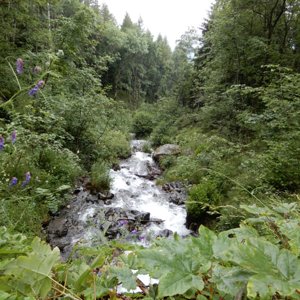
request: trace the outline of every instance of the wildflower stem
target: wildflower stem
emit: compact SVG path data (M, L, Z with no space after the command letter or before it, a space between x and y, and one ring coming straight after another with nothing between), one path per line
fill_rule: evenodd
M9 100L5 102L0 105L0 109L1 107L3 108L10 104L12 104L13 100L20 94L25 90L27 89L22 89L20 90L13 95Z
M53 289L54 289L59 292L61 292L65 295L66 295L72 299L75 300L82 300L82 298L81 298L75 294L69 289L65 287L65 286L61 284L57 281L51 277L49 276L45 276L48 278L52 281L52 283L63 289L63 291L60 290L53 285L52 284ZM67 295L65 291L67 291L68 294Z
M5 58L9 65L13 73L17 83L19 87L20 92L22 89L22 88L19 81L17 76L11 64L8 60L9 59Z
M206 170L206 171L214 173L228 179L229 180L234 183L247 193L254 198L264 206L267 207L262 201L241 184L237 181L222 173L208 168L201 168L202 170Z

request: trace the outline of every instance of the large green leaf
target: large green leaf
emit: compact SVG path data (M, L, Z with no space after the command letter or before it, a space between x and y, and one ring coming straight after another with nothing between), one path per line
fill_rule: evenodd
M231 294L235 293L239 285L243 283L247 283L248 297L255 298L258 294L263 298L270 298L277 293L287 296L294 294L296 290L300 285L300 261L293 253L285 249L282 250L277 246L261 238L247 238L243 241L239 242L234 238L225 237L227 233L222 233L214 245L214 256L225 263L231 263L239 268L232 269L233 273L231 276L231 267L227 268L227 274L223 277L219 275L225 270L220 268L214 268L214 277L219 289L227 292ZM248 274L241 281L240 274Z
M201 277L199 276L194 275L189 272L185 272L179 271L175 273L167 273L163 276L160 279L159 285L158 294L161 297L172 296L179 294L183 294L189 290L189 289L194 288L197 290L202 290L204 287L204 283Z
M133 274L132 270L126 267L121 267L123 268L112 268L110 271L111 274L109 275L116 276L118 279L119 283L122 283L122 286L129 291L132 290L134 290L136 287L136 275Z
M202 257L206 260L210 260L211 259L213 255L213 251L212 247L217 237L215 233L207 228L201 225L199 229L199 237L197 238L192 239L192 244L193 242L195 249L199 250L199 254L198 256Z
M144 268L153 278L159 279L159 296L163 297L168 296L173 296L179 294L183 294L191 289L201 290L204 288L204 284L202 280L201 268L207 264L199 254L199 250L191 241L191 239L180 239L176 240L163 242L158 249L149 249L138 252L138 257ZM205 266L206 271L210 267L210 263L208 268Z
M60 257L60 253L58 248L51 250L50 246L43 242L39 238L35 238L32 243L32 251L26 256L20 256L16 259L7 265L6 269L5 274L13 276L14 288L24 294L31 295L38 295L42 298L45 298L50 290L52 285L51 276L51 271L55 263L59 261Z
M284 236L288 238L290 247L292 252L299 257L300 253L300 227L299 220L297 219L288 220L284 219L285 220L281 220L276 223L279 227L280 231Z
M220 265L216 265L213 269L213 273L212 280L217 286L220 291L224 293L228 294L232 296L236 296L240 290L246 286L249 278L249 277L253 274L246 271L239 267L225 267Z

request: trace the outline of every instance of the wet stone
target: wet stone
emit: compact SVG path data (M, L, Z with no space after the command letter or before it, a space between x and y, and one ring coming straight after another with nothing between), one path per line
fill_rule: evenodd
M97 195L99 200L109 200L114 198L114 194L110 192L104 193L100 193L100 191Z
M46 232L50 233L48 234L53 234L57 236L58 237L62 237L66 236L68 232L67 221L66 219L62 218L57 218L50 222Z
M119 171L121 168L119 164L114 164L113 163L112 168L114 171Z
M83 190L83 187L76 187L73 192L73 194L77 195L78 194Z
M165 230L160 231L157 236L158 237L168 237L172 235L173 233L172 231L168 229L163 229Z
M139 215L138 215L136 219L137 220L142 224L147 224L150 220L150 213L143 213Z
M98 201L98 197L95 195L88 195L86 198L86 202L90 203L94 203Z

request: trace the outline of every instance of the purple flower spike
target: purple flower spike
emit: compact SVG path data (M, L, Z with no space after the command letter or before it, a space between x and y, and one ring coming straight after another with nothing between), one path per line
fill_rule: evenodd
M128 220L120 220L119 219L118 224L120 227L128 224Z
M24 61L20 58L18 58L16 62L16 70L18 74L22 74L23 73Z
M10 182L9 186L11 187L17 185L18 181L19 180L15 177L13 177Z
M5 141L3 137L1 135L0 137L0 150L1 152L4 148L4 145Z
M140 236L137 238L141 241L144 241L146 237L144 236Z
M16 141L17 136L16 131L17 130L13 130L12 134L11 135L11 141L13 145Z
M131 231L131 234L137 234L138 232L139 231L135 229Z
M22 187L24 187L29 183L31 179L31 175L30 172L26 172L25 175L25 181L22 182Z
M45 83L43 80L39 80L41 81L37 81L39 82L28 92L29 96L34 96L38 91Z

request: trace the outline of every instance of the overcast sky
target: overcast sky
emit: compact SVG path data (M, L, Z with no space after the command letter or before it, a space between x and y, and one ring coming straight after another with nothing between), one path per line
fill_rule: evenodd
M128 12L133 22L137 22L140 16L142 18L145 29L149 29L155 37L160 33L164 36L166 36L171 47L174 48L176 39L177 41L183 33L188 30L189 27L200 27L205 18L208 16L208 12L214 0L97 0L100 5L104 3L108 5L110 11L115 17L118 23L121 24L126 13Z

